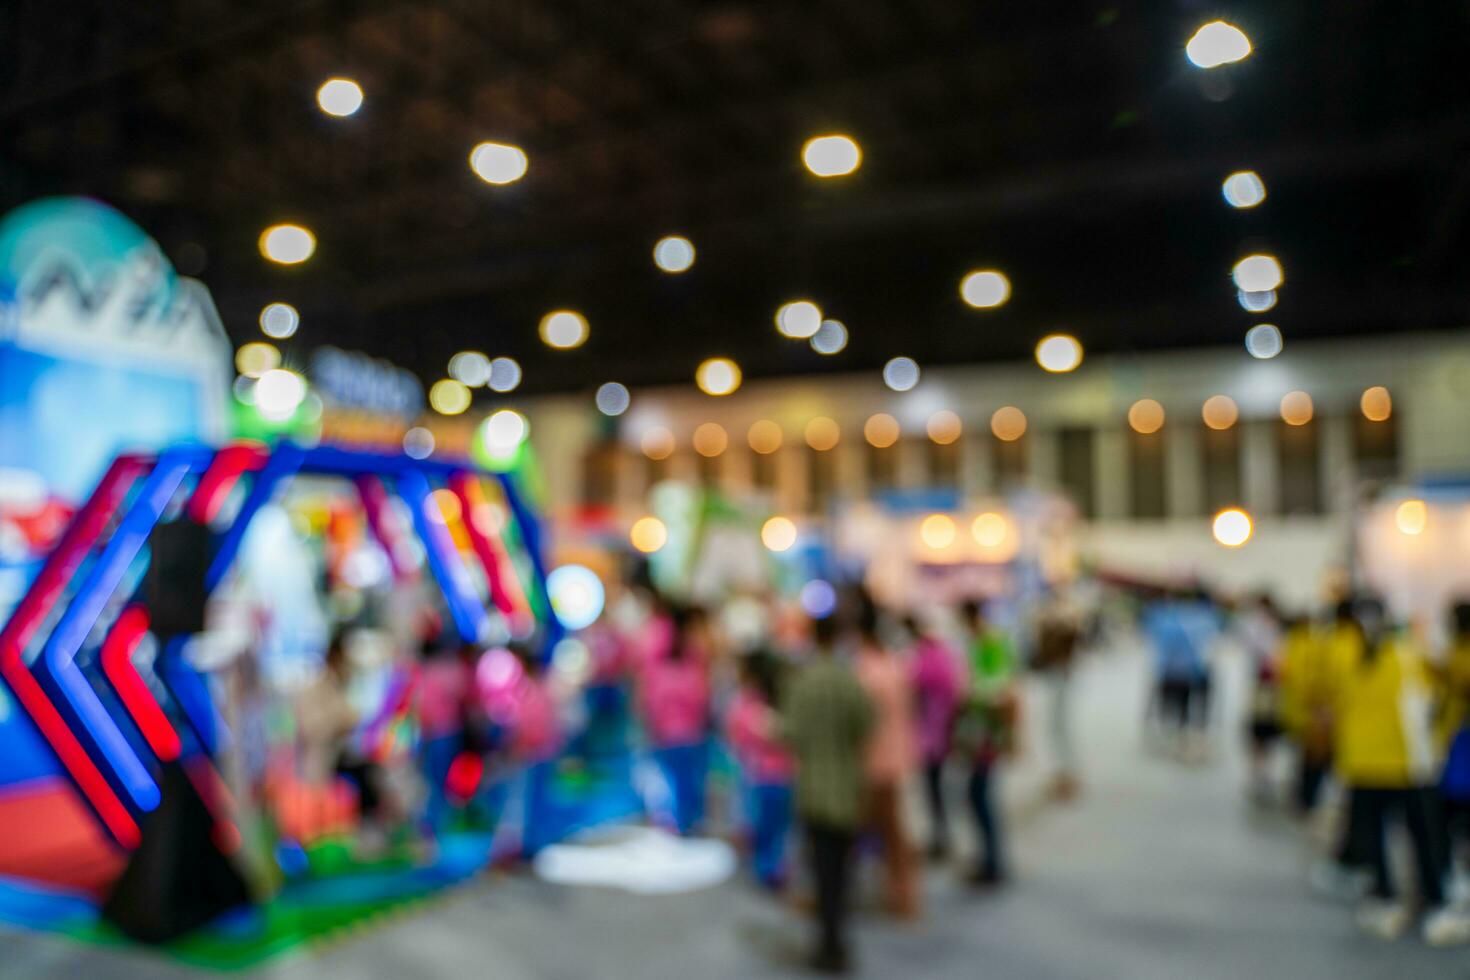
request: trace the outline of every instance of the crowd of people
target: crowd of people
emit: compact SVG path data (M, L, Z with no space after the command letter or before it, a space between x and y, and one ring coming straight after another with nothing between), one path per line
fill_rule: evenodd
M1267 594L1254 597L1229 616L1202 590L1185 590L1148 602L1140 620L1156 659L1157 688L1151 706L1154 730L1163 745L1187 759L1199 759L1207 748L1213 672L1210 652L1223 631L1232 630L1249 659L1252 682L1247 715L1251 798L1264 805L1284 797L1296 815L1336 825L1331 855L1313 868L1312 882L1319 891L1357 901L1356 920L1364 931L1390 940L1404 933L1420 912L1424 940L1437 946L1470 943L1470 878L1465 863L1470 836L1470 602L1454 605L1447 639L1438 645L1427 640L1431 631L1392 623L1382 599L1368 595L1342 599L1321 619L1283 612ZM1417 904L1404 900L1391 860L1390 835L1397 824L1406 829L1417 885ZM1273 779L1273 763L1284 746L1294 769L1284 793Z

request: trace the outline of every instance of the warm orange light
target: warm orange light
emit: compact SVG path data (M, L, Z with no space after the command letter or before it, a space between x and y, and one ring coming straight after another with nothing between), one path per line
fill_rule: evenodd
M692 444L696 452L705 457L716 457L722 454L728 446L728 436L724 428L714 422L707 422L697 427L693 433Z
M1312 420L1314 411L1312 399L1305 391L1291 391L1282 398L1280 406L1281 417L1288 425L1299 426L1304 425Z
M934 413L927 422L927 431L931 440L937 444L944 445L952 444L960 438L962 431L962 423L958 415L954 412L946 409Z
M805 428L805 437L808 445L813 449L819 451L826 451L835 447L840 439L840 428L834 420L824 416L819 416L812 419Z
M658 518L651 516L646 516L635 521L630 530L630 542L634 548L645 554L655 552L664 546L667 540L667 528Z
M1017 552L1019 545L1019 537L1010 521L1004 514L992 511L982 513L976 516L971 525L971 534L976 543L982 550L982 560L992 562L1009 560Z
M894 417L885 413L877 413L870 417L864 425L864 437L869 444L876 448L889 448L897 442L901 434L901 427Z
M773 421L762 419L752 424L748 432L748 443L751 449L757 453L765 455L773 453L779 450L783 442L783 434L780 426Z
M440 488L433 491L429 496L433 506L429 509L428 514L436 523L453 524L461 519L463 511L461 502L452 489Z
M790 549L796 542L798 534L796 526L790 519L780 516L776 516L769 519L763 524L760 534L763 545L773 552L784 552Z
M1416 536L1422 533L1426 529L1428 516L1427 505L1422 499L1406 500L1399 504L1395 511L1395 522L1399 531L1406 535Z
M655 427L645 432L641 440L641 449L647 457L654 460L662 460L673 454L676 445L673 433L662 427Z
M1152 399L1141 399L1131 406L1128 413L1128 420L1131 427L1140 434L1153 434L1163 427L1165 417L1165 411L1160 403Z
M1362 413L1369 421L1378 422L1386 421L1392 415L1392 400L1388 389L1382 386L1375 386L1367 389L1363 392L1360 403Z
M956 537L956 528L954 522L949 516L942 514L931 514L922 521L919 531L921 540L927 547L937 550L945 549L953 543Z
M1215 395L1205 401L1202 408L1202 415L1204 423L1210 428L1216 430L1223 430L1228 429L1234 425L1238 419L1238 407L1232 399L1224 395Z
M1027 427L1027 420L1025 415L1020 409L1013 406L1006 406L997 410L993 415L991 421L991 428L994 435L1003 441L1016 441L1024 435Z

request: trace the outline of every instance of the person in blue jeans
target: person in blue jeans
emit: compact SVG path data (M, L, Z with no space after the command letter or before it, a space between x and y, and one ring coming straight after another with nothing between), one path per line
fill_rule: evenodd
M765 652L748 654L741 664L741 685L726 716L725 733L738 761L745 786L754 870L758 881L768 889L779 890L786 882L786 846L792 821L795 760L779 738L777 661Z

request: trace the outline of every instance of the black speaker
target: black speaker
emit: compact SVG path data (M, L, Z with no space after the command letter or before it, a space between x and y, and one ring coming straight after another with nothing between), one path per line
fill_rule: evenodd
M160 776L161 802L143 821L141 841L102 908L102 917L132 939L147 943L162 943L192 931L225 912L252 900L241 874L215 844L214 819L179 762L166 764Z
M149 539L151 558L145 582L144 597L149 609L151 628L156 635L163 638L203 631L206 598L205 580L210 558L210 535L207 528L184 517L172 522L156 525Z

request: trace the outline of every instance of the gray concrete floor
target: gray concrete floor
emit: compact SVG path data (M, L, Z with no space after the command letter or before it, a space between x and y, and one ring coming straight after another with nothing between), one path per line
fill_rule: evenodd
M1003 893L978 896L961 887L950 869L930 869L926 883L927 910L922 922L902 926L871 913L858 917L859 974L870 977L1119 978L1404 978L1470 976L1470 949L1430 951L1413 936L1388 944L1361 936L1353 929L1350 908L1312 898L1304 879L1313 850L1304 832L1283 816L1253 809L1244 802L1238 740L1239 679L1228 663L1223 671L1223 723L1215 734L1215 760L1189 767L1142 752L1138 730L1146 673L1141 657L1115 654L1093 658L1076 679L1076 708L1088 788L1081 800L1065 807L1040 803L1045 766L1045 697L1028 697L1028 750L1009 774L1005 794L1012 821L1016 882ZM696 894L651 898L604 891L557 888L523 877L491 878L460 889L385 926L272 965L255 976L274 978L371 977L622 978L735 978L796 974L807 926L799 915L737 882ZM46 936L0 931L0 975L23 977L170 977L193 975L151 955L88 948Z

